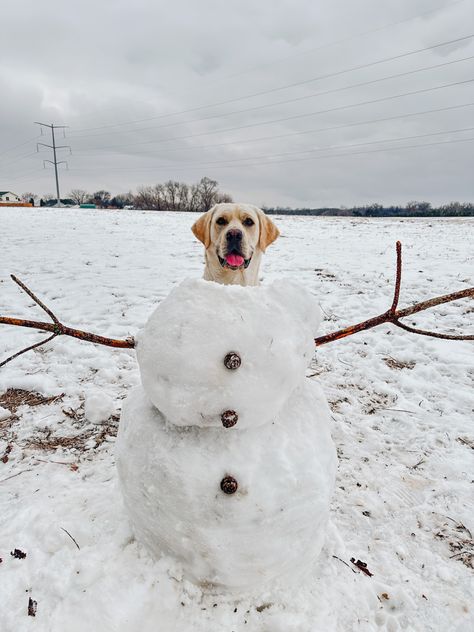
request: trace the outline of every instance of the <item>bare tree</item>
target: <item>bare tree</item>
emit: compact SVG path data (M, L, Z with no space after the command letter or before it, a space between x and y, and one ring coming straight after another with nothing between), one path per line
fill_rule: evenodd
M177 181L170 180L165 182L163 188L165 209L173 211L179 210L177 206L179 195L180 183Z
M199 210L203 212L207 210L213 206L216 197L218 193L218 182L207 177L203 177L200 181L198 185L199 189L201 207Z
M431 210L431 203L424 201L409 201L406 206L406 210L413 213L414 212L421 212L425 213Z
M86 191L81 189L73 189L68 195L68 197L74 201L74 203L78 205L86 203L89 198L90 198L90 194Z
M205 212L215 204L220 203L233 201L230 195L219 191L218 186L218 182L207 177L203 177L198 184L199 200L198 210L201 212Z
M152 209L151 203L153 198L153 188L149 186L142 186L139 187L135 196L135 206L140 209Z
M138 189L134 204L136 208L139 208L147 210L163 210L165 202L164 199L163 185L158 184L154 186L143 186Z
M109 192L105 190L100 190L95 192L92 196L92 200L95 204L101 208L105 208L107 207L110 200L110 192Z
M134 204L136 208L155 210L188 211L197 212L205 212L215 204L221 202L232 202L232 196L218 191L218 182L204 176L199 183L189 185L182 182L170 180L162 184L157 184L153 186L144 186L139 188L135 197Z
M185 183L179 183L178 196L178 211L187 211L189 206L189 195L190 187Z
M34 193L30 192L26 192L21 195L21 198L22 202L31 203L34 205L37 201L38 199L38 195Z
M222 203L232 203L233 199L231 195L224 193L220 193L220 192L216 194L215 199L215 204Z
M201 207L200 204L200 193L198 184L192 184L189 191L188 206L188 210L192 212L199 212Z

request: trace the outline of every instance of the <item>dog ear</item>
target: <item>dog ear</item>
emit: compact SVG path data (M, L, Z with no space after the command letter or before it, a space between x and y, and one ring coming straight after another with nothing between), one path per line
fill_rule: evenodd
M280 234L279 230L272 220L261 211L259 214L260 231L259 238L259 247L264 253L268 246L276 240Z
M207 250L211 242L210 231L210 227L213 213L213 209L211 209L203 214L193 225L191 229L198 240L200 240L204 245Z

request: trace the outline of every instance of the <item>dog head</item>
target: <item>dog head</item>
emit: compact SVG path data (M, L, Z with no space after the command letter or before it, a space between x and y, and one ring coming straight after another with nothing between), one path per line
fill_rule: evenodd
M208 264L217 263L223 270L232 271L240 271L245 270L251 266L253 258L263 252L280 234L278 229L272 221L258 208L252 205L228 203L222 203L214 206L197 220L192 227L193 233L205 245Z

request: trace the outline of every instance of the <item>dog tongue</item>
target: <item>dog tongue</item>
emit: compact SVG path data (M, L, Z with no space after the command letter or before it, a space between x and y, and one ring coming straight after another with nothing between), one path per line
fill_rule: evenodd
M226 256L226 260L227 264L233 267L239 267L244 263L244 259L241 255L233 254L229 254Z

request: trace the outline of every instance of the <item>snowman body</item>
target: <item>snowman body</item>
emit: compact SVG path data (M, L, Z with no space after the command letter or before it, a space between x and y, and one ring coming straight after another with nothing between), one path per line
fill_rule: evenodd
M310 567L322 547L336 468L335 450L331 439L328 406L318 384L306 379L304 371L312 354L318 311L311 296L287 281L260 288L227 287L204 281L188 281L180 286L159 306L138 338L137 355L143 380L124 403L117 445L117 464L123 496L137 537L155 557L169 553L179 560L188 579L200 585L238 592L264 587L274 580L294 580ZM238 353L242 364L229 370L222 361L230 351ZM232 424L225 424L225 412L233 412Z

